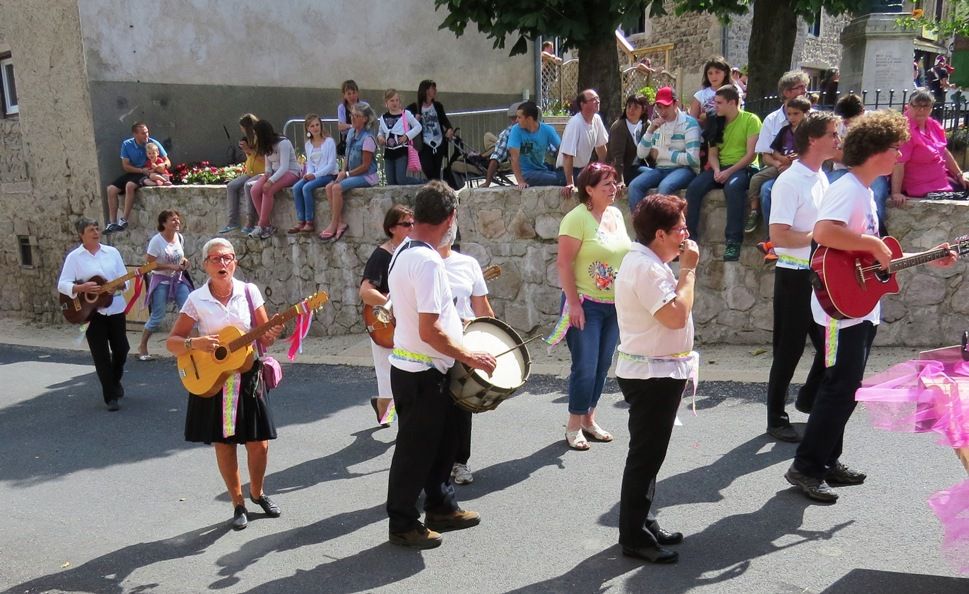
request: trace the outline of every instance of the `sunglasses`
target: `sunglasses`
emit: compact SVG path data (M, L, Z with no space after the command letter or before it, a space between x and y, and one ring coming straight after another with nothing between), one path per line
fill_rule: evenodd
M396 225L409 228L413 227L415 223L413 221L409 221L407 222L400 222Z

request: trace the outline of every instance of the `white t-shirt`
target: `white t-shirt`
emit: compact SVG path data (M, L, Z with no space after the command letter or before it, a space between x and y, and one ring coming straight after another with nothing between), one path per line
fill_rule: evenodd
M183 238L180 233L176 233L173 242L169 243L160 233L156 233L150 240L146 251L148 255L156 258L159 264L179 265L184 258ZM174 270L164 270L156 269L152 273L160 276L167 277L168 280L162 280L160 284L169 284L171 278L178 272Z
M445 374L454 363L454 359L441 354L420 338L419 327L419 313L439 314L439 325L454 342L461 343L463 339L463 325L453 302L453 298L443 260L438 253L424 242L412 240L402 243L395 252L391 264L388 280L396 324L394 336L394 350L390 357L391 365L405 371L420 372L432 367Z
M685 380L689 377L690 367L686 354L692 351L694 339L694 327L691 313L683 329L671 329L658 322L653 315L675 298L678 281L669 266L665 263L648 247L636 242L622 261L615 281L616 307L620 336L619 355L616 367L616 376L628 379L648 379L652 377L672 377ZM671 355L677 355L678 360L668 359Z
M608 133L599 114L594 114L591 123L587 123L581 113L577 113L569 120L564 131L556 163L557 168L563 167L563 158L565 154L573 156L573 168L583 168L589 163L594 147L604 146L608 145Z
M798 160L778 176L771 191L771 201L770 224L788 224L794 232L811 232L817 220L818 207L829 186L826 176L823 171L813 171ZM810 270L810 245L799 248L782 248L775 245L774 249L778 259L776 266L781 269Z
M700 113L706 113L715 112L715 97L716 89L709 87L701 88L701 89L694 94L694 97L698 102L700 106Z
M197 322L201 335L217 334L221 329L231 325L247 333L252 327L252 322L249 305L245 291L246 283L234 278L232 295L225 306L211 294L208 281L197 289L191 292L180 311ZM249 285L249 292L252 300L253 310L257 309L264 304L264 300L258 288L254 285Z
M845 223L848 229L855 233L878 236L879 223L872 190L859 182L853 173L849 172L832 184L821 202L818 212L818 221L829 220ZM834 320L824 312L815 294L812 292L811 304L813 317L816 323L827 327L832 321L836 322L838 328L846 328L868 320L877 326L880 320L880 302L865 318Z
M459 315L462 320L469 320L476 317L471 304L471 297L487 296L488 291L480 265L473 257L452 251L449 257L443 260L445 267L455 306Z

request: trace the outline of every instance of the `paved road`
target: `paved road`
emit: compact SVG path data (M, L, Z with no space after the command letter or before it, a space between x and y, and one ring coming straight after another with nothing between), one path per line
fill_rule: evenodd
M695 416L684 407L658 487L663 525L686 532L679 565L647 567L621 556L616 545L619 484L627 440L624 402L611 380L600 406L600 420L618 436L614 444L595 444L590 452L569 452L564 445L564 380L534 377L523 393L493 412L475 416L473 467L476 483L458 489L462 506L482 512L483 523L475 529L445 535L444 546L421 554L386 544L387 524L383 507L395 429L374 428L368 398L375 382L366 368L322 365L289 365L283 386L272 395L281 437L272 444L267 488L284 510L280 519L257 517L239 533L225 528L231 512L210 448L186 444L181 438L185 401L170 361L130 362L122 411L108 414L101 403L89 358L84 353L4 346L0 348L0 430L4 452L0 460L0 590L11 593L40 592L416 592L859 592L969 592L969 580L958 578L939 556L940 528L924 502L930 494L965 478L955 456L928 437L873 431L860 411L849 425L846 461L870 473L865 486L842 489L837 506L814 505L788 487L782 476L793 452L792 445L771 442L763 436L763 385L722 382L701 383Z

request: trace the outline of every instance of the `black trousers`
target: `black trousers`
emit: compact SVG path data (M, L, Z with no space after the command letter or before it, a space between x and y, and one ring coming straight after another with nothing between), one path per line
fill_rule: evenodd
M447 513L458 509L450 479L457 446L457 428L460 411L448 392L446 375L432 369L421 372L407 372L391 366L391 385L398 417L398 431L389 476L387 510L390 521L390 533L406 532L418 527L420 515L417 504L422 490L425 494L424 510L436 513Z
M812 288L810 282L811 271L775 268L773 313L774 317L773 340L773 358L767 392L767 427L776 427L788 425L790 420L784 409L791 380L805 348L805 339L809 337L815 349L815 356L805 384L799 391L798 401L809 403L813 401L824 373L824 353L821 327L813 321L811 306Z
M436 150L425 142L422 146L419 152L419 157L424 175L430 180L441 180L442 164L447 154L448 144L446 138Z
M104 403L124 397L124 389L121 383L127 355L130 349L126 334L126 322L124 313L107 316L95 312L91 319L86 334L88 344L95 366L96 371L102 390Z
M833 464L837 462L842 453L845 427L856 405L855 394L861 384L871 346L877 330L876 326L868 321L839 330L837 334L837 351L834 365L826 369L811 412L804 435L797 449L793 466L799 472L820 479Z
M676 414L687 380L669 378L635 379L616 378L626 401L629 405L629 449L623 474L621 490L619 529L619 543L628 547L658 546L654 534L659 528L651 509L655 491L656 477L665 459Z
M472 412L459 408L457 420L459 425L457 426L458 434L457 447L455 461L456 463L467 464L471 454Z

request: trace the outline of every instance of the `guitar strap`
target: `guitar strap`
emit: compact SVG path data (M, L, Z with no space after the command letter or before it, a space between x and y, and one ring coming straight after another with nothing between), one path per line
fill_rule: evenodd
M409 239L396 253L393 258L388 269L388 278L399 256L405 251L414 247L424 246L433 251L435 249L424 241Z

